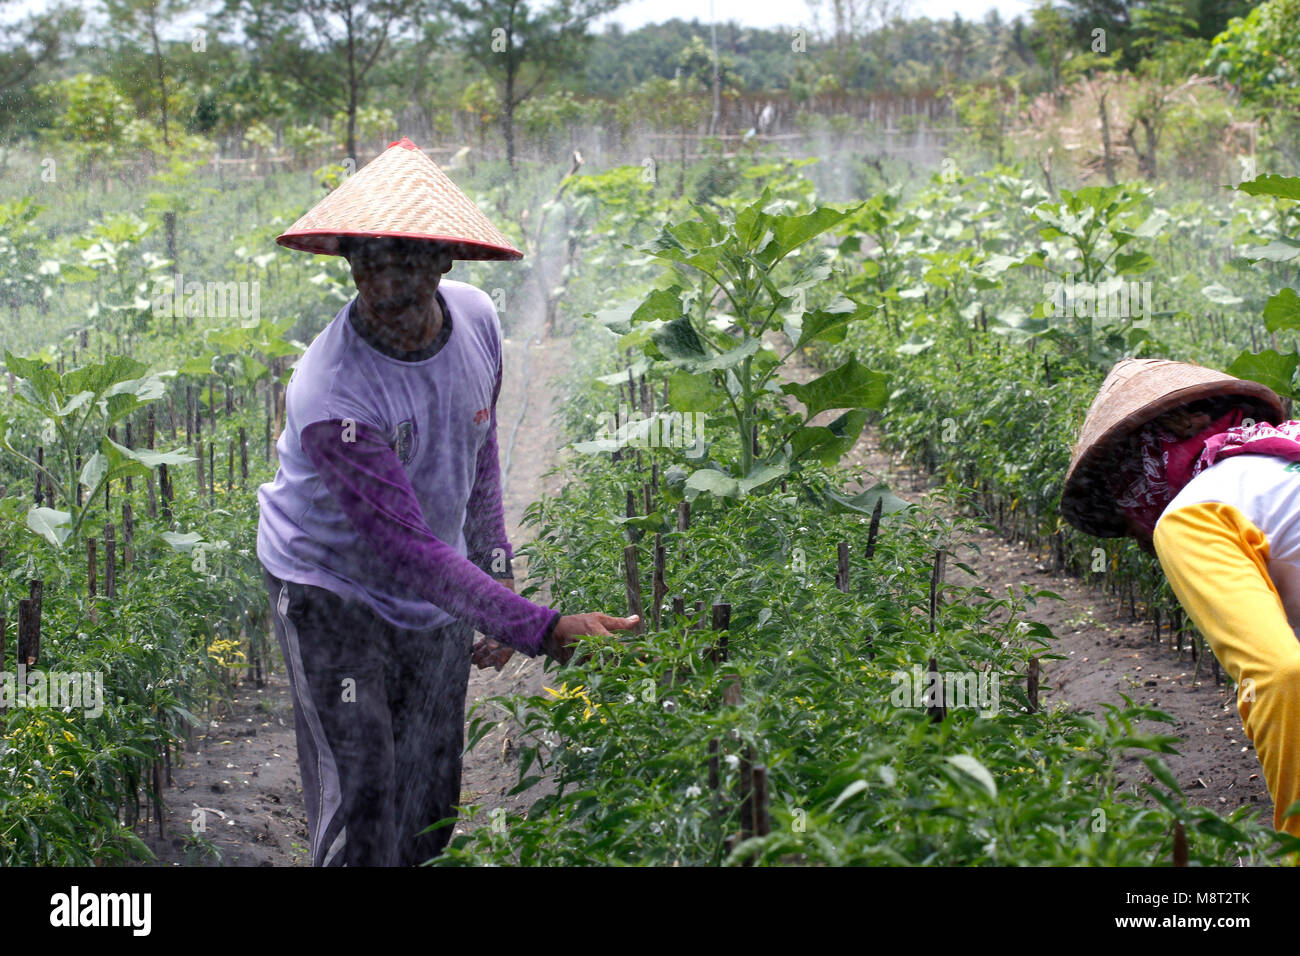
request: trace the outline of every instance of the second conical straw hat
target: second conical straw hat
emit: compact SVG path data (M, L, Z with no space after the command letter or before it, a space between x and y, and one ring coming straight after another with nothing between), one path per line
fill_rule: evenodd
M1167 412L1203 398L1236 396L1243 398L1257 420L1278 424L1286 415L1281 399L1265 385L1192 364L1159 359L1123 359L1111 369L1088 411L1066 475L1061 500L1061 515L1075 527L1099 537L1118 537L1127 533L1123 513L1116 503L1116 490L1111 485L1117 453L1138 429Z
M452 182L440 168L409 139L398 140L313 207L276 240L283 246L309 252L339 255L337 239L342 236L371 237L396 237L444 242L454 247L455 258L483 260L518 260L523 256L488 220L471 199Z

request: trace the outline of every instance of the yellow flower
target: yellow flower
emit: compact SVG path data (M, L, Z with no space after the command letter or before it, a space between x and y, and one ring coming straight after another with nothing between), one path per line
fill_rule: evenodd
M63 733L65 740L70 743L74 743L76 739L73 734L65 730Z

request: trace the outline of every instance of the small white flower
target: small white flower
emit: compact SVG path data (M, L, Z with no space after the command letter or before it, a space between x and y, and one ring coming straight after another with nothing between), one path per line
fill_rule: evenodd
M724 757L729 768L734 770L738 768L739 764L739 757L733 754L729 754Z
M593 748L584 746L584 747L579 748L579 753L584 755L591 753Z
M662 702L664 710L670 713L674 711L676 707L675 703L670 699L666 699Z
M630 694L625 695L625 704L634 704L636 699L634 694L628 693Z
M689 798L693 798L701 796L702 790L698 785L692 785L686 789L686 796Z

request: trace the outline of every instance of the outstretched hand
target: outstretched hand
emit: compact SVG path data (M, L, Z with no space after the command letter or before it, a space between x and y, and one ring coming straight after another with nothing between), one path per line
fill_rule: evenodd
M561 616L548 638L542 645L542 652L563 664L568 662L572 656L574 647L581 636L609 635L614 631L625 631L635 629L640 619L638 615L621 618L597 612Z

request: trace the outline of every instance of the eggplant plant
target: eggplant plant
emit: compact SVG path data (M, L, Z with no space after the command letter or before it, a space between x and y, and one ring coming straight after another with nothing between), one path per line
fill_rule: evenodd
M643 349L646 364L667 370L669 401L675 413L714 413L730 424L738 446L737 459L724 467L700 467L684 483L689 498L704 492L729 498L747 494L793 471L803 459L834 463L855 442L871 410L882 409L888 396L887 378L852 358L811 382L778 384L777 374L792 354L815 341L839 341L848 325L864 317L868 311L844 294L825 294L836 254L832 249L805 250L814 240L841 225L853 213L822 204L801 213L790 200L775 199L767 188L757 200L735 211L694 206L697 218L667 226L642 250L671 265L671 284L652 290L625 320L617 317L606 324ZM809 424L819 413L834 409L846 410L826 426ZM788 341L778 349L765 342L764 335L780 330ZM790 395L804 405L803 413L789 412L779 398Z
M1257 352L1243 351L1227 370L1230 374L1259 382L1268 386L1280 395L1291 398L1300 397L1295 386L1295 376L1300 356L1295 350L1283 354L1272 348ZM1263 309L1265 329L1276 337L1276 332L1300 330L1300 295L1293 286L1285 286L1268 298ZM1293 276L1300 265L1300 236L1279 236L1260 246L1254 246L1243 254L1244 259L1253 263L1267 262L1289 266ZM1300 200L1300 177L1266 175L1241 184L1235 188L1252 196L1266 195L1286 200ZM1300 207L1293 207L1293 215L1300 214Z
M5 359L8 370L18 379L15 398L43 418L42 436L46 444L54 444L54 452L42 465L13 446L11 439L14 422L12 416L0 416L0 440L7 451L25 461L47 479L61 508L32 506L27 515L27 527L57 548L80 536L106 482L131 477L147 478L157 465L177 465L195 460L179 451L165 452L129 448L109 438L109 429L137 410L164 395L164 379L175 372L148 373L147 366L129 357L117 356L60 374L41 360L16 356L6 350ZM82 450L94 449L82 465L77 462ZM84 502L77 488L87 489Z

